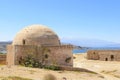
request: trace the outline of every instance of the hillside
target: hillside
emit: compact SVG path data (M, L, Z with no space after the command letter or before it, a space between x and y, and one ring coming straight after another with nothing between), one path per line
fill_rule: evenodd
M6 53L6 46L12 43L13 42L9 41L7 42L0 42L0 53Z
M120 47L120 43L112 42L103 40L93 39L79 39L69 38L71 39L67 38L69 39L65 38L60 40L62 41L60 42L72 44L77 46L86 47Z

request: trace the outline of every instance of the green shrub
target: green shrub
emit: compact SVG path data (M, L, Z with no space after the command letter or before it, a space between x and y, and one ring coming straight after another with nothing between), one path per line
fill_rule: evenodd
M30 67L39 68L40 67L41 69L42 65L42 64L31 56L29 55L27 56L23 59L21 59L19 63L21 64L19 65L22 65L26 67Z
M39 68L43 68L53 70L60 70L60 67L53 65L46 65L42 63L44 62L40 62L31 55L26 55L28 56L24 57L24 59L20 58L19 63L21 65L22 65L26 67Z

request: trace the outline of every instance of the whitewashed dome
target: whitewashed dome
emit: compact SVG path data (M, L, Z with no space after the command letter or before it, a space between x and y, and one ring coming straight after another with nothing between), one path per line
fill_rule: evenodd
M15 38L14 39L12 44L15 45L48 45L52 46L53 44L53 46L58 45L60 45L60 42L58 37L56 33L49 28L43 25L33 25L26 27L16 34Z

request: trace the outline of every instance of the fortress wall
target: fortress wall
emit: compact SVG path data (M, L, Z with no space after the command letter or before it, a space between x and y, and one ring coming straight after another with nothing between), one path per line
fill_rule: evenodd
M99 56L98 51L92 50L91 50L87 52L87 59L89 59L98 60L99 58Z
M120 51L101 51L103 52L99 52L100 58L100 60L109 61L120 61L120 56L119 58L120 54Z
M120 61L120 51L117 55L116 53L116 59L115 57L116 61Z
M107 61L120 61L120 50L91 50L87 52L87 58L93 60L97 58L98 57L99 57L98 60ZM99 55L94 55L94 53L97 53Z

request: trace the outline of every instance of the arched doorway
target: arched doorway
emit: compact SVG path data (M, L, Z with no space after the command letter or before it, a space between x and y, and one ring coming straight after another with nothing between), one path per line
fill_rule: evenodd
M112 62L114 59L114 55L111 55L110 57Z
M105 58L105 61L108 61L108 58Z

